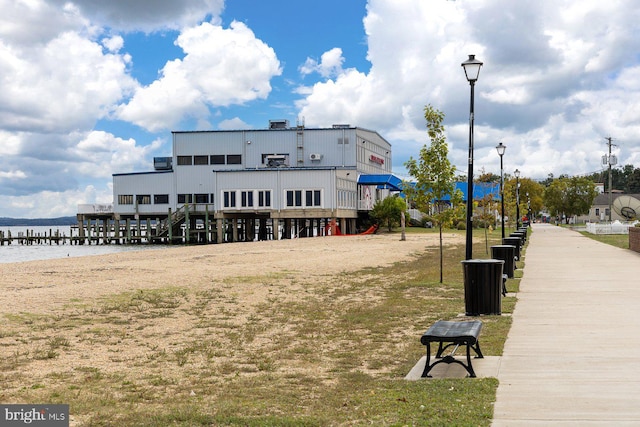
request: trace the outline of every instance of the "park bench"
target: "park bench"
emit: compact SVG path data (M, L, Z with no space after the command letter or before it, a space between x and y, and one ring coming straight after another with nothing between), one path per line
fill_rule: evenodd
M471 360L470 349L473 349L476 354L476 358L483 358L478 339L482 326L482 322L477 320L471 321L446 321L440 320L431 326L421 337L421 343L426 346L427 357L422 377L430 377L429 373L433 367L440 363L457 363L463 366L472 378L476 376L472 366ZM455 353L460 345L466 346L466 355L467 363L457 359L454 357ZM437 360L431 363L431 343L438 343L439 345L435 357ZM451 346L455 346L450 354L443 357L443 352Z

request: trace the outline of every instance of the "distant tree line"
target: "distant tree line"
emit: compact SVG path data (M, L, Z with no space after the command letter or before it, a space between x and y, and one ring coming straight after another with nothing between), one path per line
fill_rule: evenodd
M629 164L622 167L612 168L612 190L615 190L631 194L636 194L640 193L640 168L636 168L632 165ZM608 169L607 169L587 175L583 176L590 181L596 183L604 183L606 193L609 189L609 173ZM564 173L557 178L550 174L545 180L539 181L543 186L548 187L555 179L566 178L570 177Z
M68 226L77 224L77 218L74 216L67 216L69 217L47 218L16 218L0 217L0 227L25 226Z

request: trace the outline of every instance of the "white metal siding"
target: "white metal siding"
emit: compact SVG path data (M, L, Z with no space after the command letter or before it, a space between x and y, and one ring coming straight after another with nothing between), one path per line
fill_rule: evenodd
M275 210L285 208L283 198L287 189L321 190L323 209L347 209L357 210L358 199L356 178L359 173L391 173L391 145L376 132L354 127L349 128L260 130L193 132L173 132L173 173L126 174L114 176L114 212L119 213L134 213L134 205L118 205L118 194L148 194L152 197L156 194L169 194L169 205L163 205L160 210L152 204L139 207L139 212L165 212L170 206L173 210L182 205L177 202L177 194L214 194L215 210L221 209L221 193L227 190L249 191L264 189L272 190L272 205ZM265 168L262 157L267 154L288 154L290 169ZM242 164L210 164L210 155L241 155ZM177 156L208 156L208 165L178 165ZM317 154L320 160L310 160L310 154Z
M143 195L150 195L151 199L151 204L138 205L138 213L159 213L166 214L169 207L175 207L175 193L173 189L173 173L146 173L140 174L113 175L113 182L114 206L114 213L130 214L135 212L135 204L136 196ZM154 195L159 195L162 194L169 194L169 204L164 204L158 205L154 204ZM134 201L132 205L119 205L119 195L132 195Z

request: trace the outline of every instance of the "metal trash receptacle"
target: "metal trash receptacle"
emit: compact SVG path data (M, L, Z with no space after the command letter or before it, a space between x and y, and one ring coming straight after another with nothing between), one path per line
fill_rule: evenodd
M504 260L503 274L506 274L508 278L513 278L516 267L515 258L516 254L516 250L515 246L511 245L496 245L491 247L491 254L493 259Z
M495 259L472 259L462 261L464 278L465 300L465 313L469 316L475 316L483 314L494 315L501 315L502 280L504 261Z
M505 245L511 245L516 247L516 252L515 257L516 255L517 260L521 260L521 250L522 242L520 238L518 237L506 237L502 239L502 244Z
M519 237L521 240L521 245L524 245L526 241L526 235L524 232L520 231L518 231L510 233L509 237Z

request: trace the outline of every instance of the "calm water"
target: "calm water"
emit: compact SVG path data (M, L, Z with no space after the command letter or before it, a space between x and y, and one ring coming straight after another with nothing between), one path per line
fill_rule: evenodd
M13 244L0 246L0 263L10 263L37 260L96 255L100 255L118 252L141 250L146 250L162 248L164 246L130 245L70 245L69 243L57 245L42 244L36 245L22 245L15 242ZM26 235L27 230L35 232L34 234L48 235L50 230L54 233L58 230L63 235L70 236L70 226L64 226L57 227L49 226L37 226L19 227L0 227L0 231L4 232L6 236L10 230L12 236L18 237L19 231ZM74 230L75 236L78 230Z

